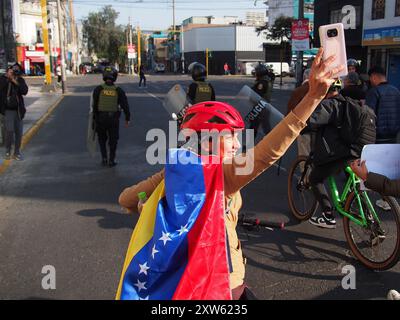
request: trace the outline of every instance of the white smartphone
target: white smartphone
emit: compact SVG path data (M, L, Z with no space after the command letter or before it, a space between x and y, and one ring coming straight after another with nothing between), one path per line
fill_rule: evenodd
M334 54L336 55L336 60L331 64L332 68L334 68L342 65L344 68L338 75L338 77L342 77L348 75L347 62L346 45L344 31L344 27L342 23L337 23L335 24L323 25L319 27L319 33L321 45L324 48L323 59L326 59L330 56Z

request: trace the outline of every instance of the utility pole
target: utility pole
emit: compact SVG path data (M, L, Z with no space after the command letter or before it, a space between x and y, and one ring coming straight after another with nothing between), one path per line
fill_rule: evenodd
M137 50L138 50L137 54L138 60L138 73L140 72L141 62L141 32L139 24L137 27L137 38L138 46Z
M300 86L302 82L303 60L303 51L298 51L297 53L296 72L296 87ZM298 19L303 19L304 17L304 0L299 0L298 17Z
M177 69L176 62L176 43L176 31L175 14L175 0L171 0L173 1L173 59L174 73L175 73Z
M70 17L70 21L72 37L72 43L74 52L73 55L74 66L73 70L76 74L78 73L77 70L78 55L77 40L77 33L75 27L75 21L72 3L72 0L68 0L69 9Z
M184 47L184 28L182 24L181 31L181 37L182 57L181 62L182 60L182 74L186 73L185 72L185 64Z
M65 56L64 39L63 24L62 20L61 7L61 0L57 0L57 11L58 19L59 39L61 55L61 62L62 82L62 93L64 94L66 91L66 79L65 60Z
M209 50L210 49L206 48L206 74L208 78L209 61L208 57L209 55Z
M44 49L45 71L45 85L46 85L50 86L52 81L51 74L50 62L49 43L48 29L47 20L47 1L45 0L41 0L41 5L42 21L42 25L43 41Z
M133 40L132 36L132 32L131 17L129 17L129 27L128 32L129 42L129 46L132 46ZM129 59L129 65L130 71L129 73L133 75L134 75L134 61L133 59Z
M129 25L128 23L127 28L125 32L126 36L126 45L128 51L129 45ZM128 63L128 74L131 74L130 61L129 56L127 61Z

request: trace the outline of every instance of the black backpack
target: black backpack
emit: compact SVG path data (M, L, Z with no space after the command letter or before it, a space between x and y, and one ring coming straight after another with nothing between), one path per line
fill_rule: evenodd
M366 105L362 105L360 101L347 97L345 97L346 105L342 117L342 121L339 127L340 137L357 155L361 153L363 147L368 144L374 144L376 140L376 116L373 110Z

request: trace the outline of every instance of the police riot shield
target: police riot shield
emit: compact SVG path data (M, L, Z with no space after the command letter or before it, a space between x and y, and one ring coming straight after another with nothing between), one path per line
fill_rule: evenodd
M259 95L248 86L244 85L236 97L233 104L239 111L244 112L245 116L244 119L246 123L246 127L250 127L252 122L258 121L260 126L262 126L264 133L266 134L274 128L285 116L280 112L273 106L269 103L268 103Z
M163 101L163 105L166 110L172 119L180 121L183 117L189 103L185 90L183 89L181 85L177 84L172 87Z
M95 156L97 144L97 137L95 125L95 121L93 119L92 98L91 96L90 103L88 119L87 140L86 138L87 149L90 155L93 157Z

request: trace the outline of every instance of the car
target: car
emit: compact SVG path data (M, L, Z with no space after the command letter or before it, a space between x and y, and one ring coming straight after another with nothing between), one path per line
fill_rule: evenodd
M93 64L88 62L85 62L80 65L79 70L81 74L85 73L86 74L93 73L94 71L94 66Z
M154 71L157 73L161 72L164 73L165 71L165 65L162 63L157 63L154 68Z
M95 73L103 73L105 67L110 66L110 63L107 61L100 61L94 66L93 71Z

